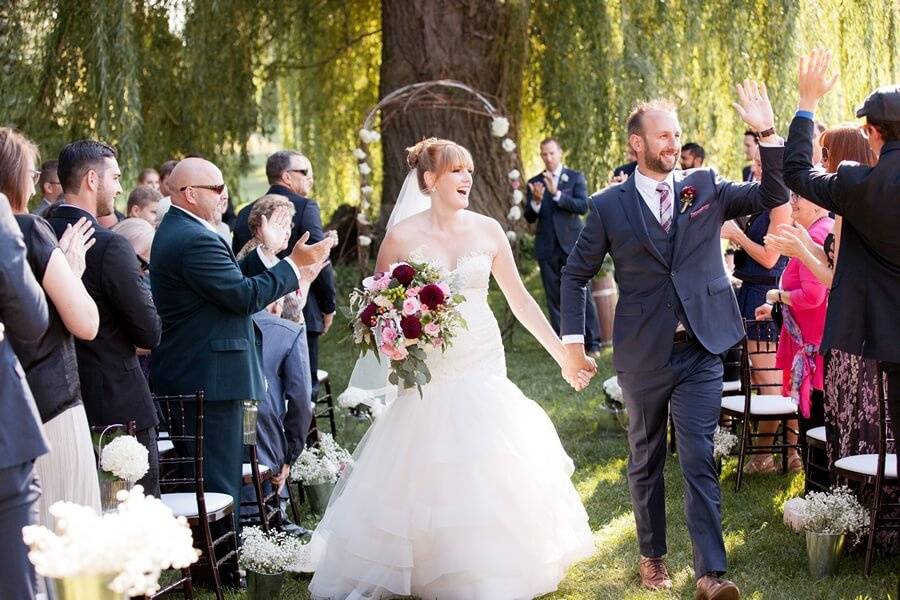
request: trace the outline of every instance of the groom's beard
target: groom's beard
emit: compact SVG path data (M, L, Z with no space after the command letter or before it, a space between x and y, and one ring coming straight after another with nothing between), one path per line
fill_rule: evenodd
M654 156L646 156L646 165L652 170L659 173L668 173L674 170L679 157L678 153L670 155L672 156L662 154Z

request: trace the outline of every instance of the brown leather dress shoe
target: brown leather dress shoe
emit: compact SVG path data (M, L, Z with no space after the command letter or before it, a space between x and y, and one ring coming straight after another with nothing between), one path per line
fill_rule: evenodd
M697 589L695 593L695 600L740 600L740 593L736 585L730 581L720 578L714 574L710 573L700 578L697 582Z
M664 558L654 558L641 556L639 564L639 568L642 586L647 589L653 591L672 588L672 582L669 576Z

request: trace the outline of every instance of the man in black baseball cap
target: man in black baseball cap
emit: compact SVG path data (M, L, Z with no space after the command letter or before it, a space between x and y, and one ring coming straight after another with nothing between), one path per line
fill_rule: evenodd
M900 301L900 179L897 175L900 171L900 86L894 85L880 88L869 95L855 115L867 119L862 128L873 151L880 159L871 167L847 161L841 164L836 173L826 173L812 166L813 114L819 101L833 86L838 77L826 77L831 54L818 48L800 61L798 110L791 124L784 154L784 182L793 192L843 217L839 254L830 294L825 330L819 351L826 354L833 349L876 360L888 376L888 397L895 435L900 435L900 319L897 315Z

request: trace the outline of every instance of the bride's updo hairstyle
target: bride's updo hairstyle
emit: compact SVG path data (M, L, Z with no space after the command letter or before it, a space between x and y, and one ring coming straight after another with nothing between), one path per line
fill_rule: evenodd
M424 175L427 171L432 172L436 178L459 167L473 170L473 162L470 152L462 146L452 141L431 137L423 140L411 147L407 148L407 163L410 169L416 169L419 188L426 195L430 191L426 183Z

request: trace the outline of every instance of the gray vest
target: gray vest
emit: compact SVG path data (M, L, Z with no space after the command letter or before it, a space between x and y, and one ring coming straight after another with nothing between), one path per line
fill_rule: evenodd
M638 192L638 197L642 212L643 219L651 242L671 266L673 257L675 236L677 231L677 218L678 214L673 205L673 221L668 235ZM689 322L671 279L666 278L666 307L673 310L673 336L678 322L681 322L687 331L693 335Z

